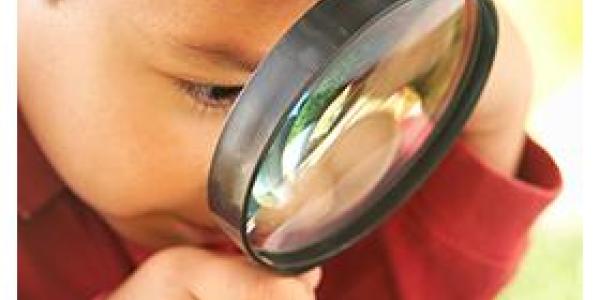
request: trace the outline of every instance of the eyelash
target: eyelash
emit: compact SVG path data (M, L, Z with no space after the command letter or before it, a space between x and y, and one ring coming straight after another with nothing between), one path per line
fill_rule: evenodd
M235 101L243 87L241 86L221 86L202 84L185 80L181 80L180 85L183 91L195 101L208 107L221 108L229 108Z

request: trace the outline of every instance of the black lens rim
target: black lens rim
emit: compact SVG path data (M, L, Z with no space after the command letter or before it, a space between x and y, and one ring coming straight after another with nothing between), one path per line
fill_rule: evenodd
M420 151L421 155L400 182L380 200L348 226L319 242L303 249L283 254L265 253L255 252L247 238L246 225L243 219L249 202L245 198L239 220L236 216L227 220L222 220L227 232L240 231L231 235L256 262L278 273L287 274L296 274L309 270L341 252L369 233L398 207L406 203L412 193L418 188L441 161L456 140L478 101L491 69L494 60L498 36L498 22L495 8L491 0L477 0L478 16L471 57L467 63L463 76L455 93L455 98L449 105L432 134ZM211 208L222 217L225 215L223 211L219 211L218 202L220 194L215 189L217 182L209 180L209 188ZM252 181L256 174L255 169L249 180L250 186L246 187L246 198L250 190ZM211 165L211 177L218 169ZM259 166L263 153L260 157L255 166ZM395 2L402 4L411 0ZM268 150L270 141L264 147Z

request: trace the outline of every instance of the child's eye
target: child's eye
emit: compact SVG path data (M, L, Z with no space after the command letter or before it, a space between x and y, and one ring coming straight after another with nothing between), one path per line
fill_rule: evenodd
M200 103L215 107L227 107L233 103L244 86L219 86L195 83L190 81L181 81L181 85L184 92Z

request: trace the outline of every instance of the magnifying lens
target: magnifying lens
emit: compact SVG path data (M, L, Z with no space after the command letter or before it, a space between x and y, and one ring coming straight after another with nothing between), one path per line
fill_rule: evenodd
M477 102L492 65L497 42L497 21L493 4L487 0L367 0L360 1L322 0L305 14L282 38L261 63L231 110L214 155L209 178L210 206L224 229L238 245L259 263L281 273L299 273L317 265L348 247L371 230L397 207L404 203L440 161L458 135Z

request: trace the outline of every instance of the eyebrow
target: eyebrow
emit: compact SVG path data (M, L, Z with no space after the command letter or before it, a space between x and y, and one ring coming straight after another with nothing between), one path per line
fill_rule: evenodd
M253 72L262 58L263 57L253 56L247 52L245 52L238 50L234 50L229 47L219 46L196 45L186 44L181 44L182 47L193 55L208 58L220 64L226 64L234 68L247 72Z

